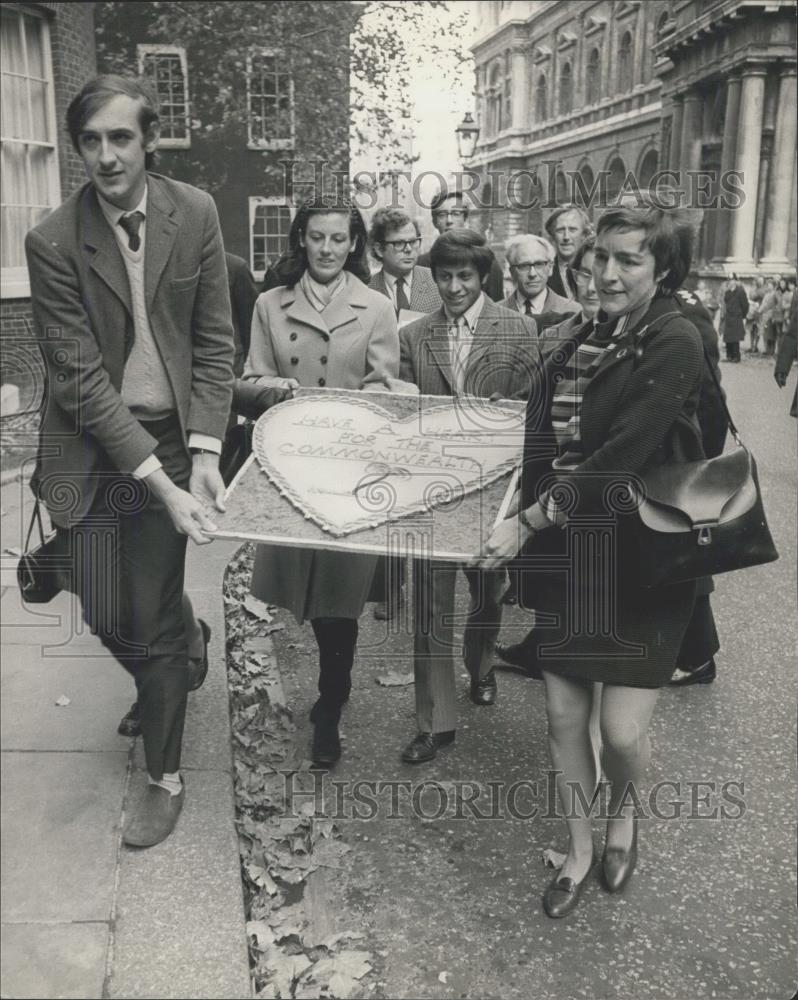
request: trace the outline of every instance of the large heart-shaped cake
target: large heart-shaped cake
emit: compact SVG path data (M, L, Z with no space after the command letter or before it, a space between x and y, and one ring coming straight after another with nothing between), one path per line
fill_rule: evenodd
M420 406L411 416L397 417L366 394L354 399L311 397L290 399L261 415L254 430L253 446L258 462L277 488L298 510L330 534L341 536L412 514L419 514L457 502L463 495L482 489L513 470L520 461L523 439L523 413L478 400L459 400Z

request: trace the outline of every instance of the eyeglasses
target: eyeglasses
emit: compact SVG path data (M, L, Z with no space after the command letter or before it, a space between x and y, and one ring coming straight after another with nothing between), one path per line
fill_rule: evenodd
M573 272L576 282L589 282L592 278L592 272L589 270L583 269L579 269L574 271Z
M382 241L385 246L393 247L397 252L401 251L404 252L416 249L420 244L422 238L418 237L411 240L386 240Z
M533 269L539 272L544 272L552 266L552 262L548 260L541 260L543 261L523 262L510 265L513 269L522 274L529 274L532 269Z
M452 210L438 210L433 213L433 218L438 219L451 218L457 220L466 218L467 212L463 209L456 209Z

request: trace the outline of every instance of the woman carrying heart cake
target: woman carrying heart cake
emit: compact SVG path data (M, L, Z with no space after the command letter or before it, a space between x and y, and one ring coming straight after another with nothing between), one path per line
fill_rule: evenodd
M399 374L399 344L395 313L390 300L367 287L369 271L365 261L366 229L358 209L338 199L315 197L300 206L290 228L287 253L280 264L283 284L261 294L257 301L253 318L250 350L243 377L262 386L294 390L298 386L386 390ZM342 707L349 697L359 617L368 598L378 557L264 545L257 548L251 588L254 597L290 610L299 622L310 619L319 648L319 697L309 715L314 725L312 756L315 763L329 766L341 756L338 724Z
M631 558L616 533L617 515L629 511L630 485L650 469L704 458L696 413L702 380L703 356L700 335L672 296L689 271L694 233L683 212L658 206L652 199L641 206L611 208L599 219L592 268L601 310L545 363L540 382L530 394L519 513L498 525L486 546L485 567L494 567L515 559L520 578L520 603L559 622L537 649L545 683L550 749L570 838L566 861L543 895L543 906L549 917L564 917L576 907L595 861L589 806L598 781L588 730L593 682L604 683L600 715L604 770L611 790L602 865L604 887L612 894L623 889L636 864L639 786L649 759L649 725L660 688L670 680L694 603L696 581L648 589L637 585ZM553 439L558 450L555 459L539 443Z

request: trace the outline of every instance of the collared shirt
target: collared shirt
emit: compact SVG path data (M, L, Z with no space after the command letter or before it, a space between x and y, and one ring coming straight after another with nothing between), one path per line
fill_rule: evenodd
M396 288L397 276L391 275L383 267L383 279L396 311L397 305L397 295ZM405 292L408 302L410 301L412 284L413 270L408 274L403 276Z
M463 395L468 360L478 321L484 307L485 301L484 294L480 293L474 303L459 317L452 317L444 304L444 311L447 318L448 337L452 372L452 387L456 395Z
M548 293L548 288L544 286L544 289L531 299L527 299L520 291L515 292L519 309L522 314L526 314L526 302L530 302L532 314L537 315L541 314L544 310L544 306Z
M148 190L146 184L143 196L133 211L143 214L139 232L140 246L135 252L128 246L128 236L118 221L129 213L109 202L97 192L99 205L115 237L127 272L133 309L134 343L125 366L121 395L134 417L140 420L157 419L175 411L176 405L173 392L166 369L155 341L146 304L144 271ZM189 447L221 453L221 440L193 431L189 437ZM133 470L133 475L143 479L162 466L154 453Z

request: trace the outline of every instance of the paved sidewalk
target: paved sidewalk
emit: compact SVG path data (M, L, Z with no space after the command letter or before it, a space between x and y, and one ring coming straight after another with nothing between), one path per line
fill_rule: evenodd
M30 510L30 491L20 482L4 485L0 523L2 644L2 996L7 997L175 997L247 997L251 995L233 799L221 584L225 566L235 546L219 542L190 554L187 578L196 610L212 626L211 667L205 686L190 698L183 757L188 797L176 831L166 842L144 852L123 848L120 835L126 806L146 782L140 743L118 736L115 727L135 696L132 681L91 635L82 635L69 594L35 610L23 608L15 582L16 557L5 550L22 548ZM70 701L62 707L55 703L64 696Z

